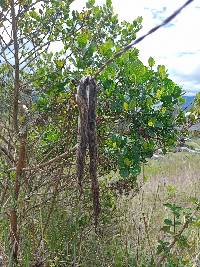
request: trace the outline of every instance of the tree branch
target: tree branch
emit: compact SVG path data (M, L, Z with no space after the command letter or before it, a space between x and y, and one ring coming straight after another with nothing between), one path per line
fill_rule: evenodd
M1 146L0 145L0 149L3 153L9 160L11 163L15 163L15 161L13 157L7 149Z
M59 155L48 161L43 163L37 164L39 165L32 166L25 168L22 169L22 171L31 171L41 169L50 165L64 158L72 152L76 151L76 147L75 146L72 150L64 152L63 154ZM16 170L16 167L14 168L9 169L9 171L13 171Z

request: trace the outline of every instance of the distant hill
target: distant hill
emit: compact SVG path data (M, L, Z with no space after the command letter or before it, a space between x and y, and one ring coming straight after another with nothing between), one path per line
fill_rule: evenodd
M186 101L183 105L183 110L187 110L190 109L195 98L195 96L183 96L183 97Z

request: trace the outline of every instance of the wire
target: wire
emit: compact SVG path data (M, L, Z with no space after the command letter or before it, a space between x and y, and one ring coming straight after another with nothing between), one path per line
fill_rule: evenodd
M122 48L120 51L113 55L113 57L106 61L99 70L95 73L94 77L96 78L103 70L117 58L119 57L127 51L131 49L137 44L141 42L143 40L148 36L155 32L159 29L167 24L173 20L183 9L194 1L195 0L188 0L187 2L175 11L160 24L154 27L145 34L137 39L133 42Z

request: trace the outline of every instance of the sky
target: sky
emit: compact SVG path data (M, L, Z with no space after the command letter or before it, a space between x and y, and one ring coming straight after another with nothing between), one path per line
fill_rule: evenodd
M200 2L195 0L187 7L167 26L159 30L137 45L140 51L140 58L144 64L147 64L148 59L151 55L155 59L156 63L165 65L167 69L171 79L180 85L186 93L188 95L194 95L198 92L200 92L200 36L199 32L200 26ZM139 16L143 16L143 29L138 33L138 37L145 33L154 26L161 22L175 10L186 2L186 0L112 0L113 4L114 12L118 14L120 20L132 21ZM81 10L85 4L86 0L76 0L72 5L73 9ZM101 4L105 3L105 0L96 0L96 4Z

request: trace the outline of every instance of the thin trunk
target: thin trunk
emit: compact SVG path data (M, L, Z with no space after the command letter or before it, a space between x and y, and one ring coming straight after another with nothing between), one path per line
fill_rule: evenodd
M16 174L14 188L14 205L10 213L11 234L12 248L12 254L14 262L17 263L18 259L19 236L18 221L17 203L19 195L20 189L20 179L22 176L24 166L25 168L26 160L26 142L27 136L25 132L20 138L20 142L19 155L18 161L16 169Z
M14 72L14 84L13 103L13 125L16 132L18 133L19 129L18 128L18 115L19 105L18 101L19 99L19 89L20 85L19 80L19 48L17 34L17 21L15 11L15 5L14 0L11 0L11 8L12 26L12 30L14 45L14 57L15 61Z
M18 160L16 168L16 172L14 188L13 197L14 202L13 207L10 213L11 236L12 248L12 258L14 262L14 265L17 265L18 257L19 238L18 225L18 209L17 205L20 188L20 178L22 174L22 170L25 166L26 135L22 135L19 139L19 149ZM17 34L17 20L15 12L15 5L14 0L11 0L11 8L12 30L12 35L14 43L14 57L15 61L14 70L14 78L13 101L13 127L16 133L19 134L18 118L19 106L19 52L19 48Z

